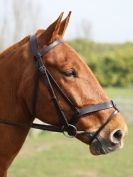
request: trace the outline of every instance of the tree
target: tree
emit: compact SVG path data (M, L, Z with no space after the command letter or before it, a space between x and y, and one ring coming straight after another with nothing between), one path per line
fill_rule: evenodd
M20 6L20 1L16 0L12 0L12 8L14 20L14 31L13 40L16 41L21 36L26 33L30 33L36 30L39 20L41 16L41 13L37 13L41 11L40 8L41 7L39 1L23 0Z
M2 41L0 46L0 50L1 50L6 47L10 44L15 42L27 34L35 32L42 16L41 13L45 9L41 10L42 5L41 4L41 0L36 1L26 0L21 1L17 0L12 0L4 1L6 0L1 0L1 6L3 6L3 13L1 17L0 26L0 41Z
M92 27L91 22L86 19L83 19L80 24L79 26L78 24L77 32L77 36L79 36L81 38L90 39L88 40L92 39Z
M0 27L0 50L3 50L6 44L7 34L9 34L9 30L8 25L9 18L8 17L10 16L6 15L8 13L5 11L8 11L8 8L3 8L6 7L6 1L4 1L4 0L0 2L1 4L0 3L1 8L1 12Z
M92 70L102 85L106 87L108 86L123 87L133 86L133 43L117 44L102 44L91 41L86 39L82 39L80 38L81 39L76 39L68 42L85 58L89 66Z

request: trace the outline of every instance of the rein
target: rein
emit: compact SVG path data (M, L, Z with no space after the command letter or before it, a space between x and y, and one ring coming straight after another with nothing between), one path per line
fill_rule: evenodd
M55 41L49 45L45 48L39 49L38 48L36 37L34 34L30 39L29 43L31 48L31 51L35 61L36 70L35 74L34 83L33 97L32 102L32 115L35 119L36 115L36 108L38 96L39 88L39 80L41 76L47 88L52 101L58 116L59 121L62 125L63 126L59 127L52 125L48 125L33 123L30 125L21 124L10 121L8 121L0 119L0 123L9 125L14 126L22 127L24 128L29 127L37 129L45 130L55 132L62 132L67 136L71 137L75 137L78 135L84 135L89 138L89 143L91 144L94 140L94 139L98 138L99 134L112 119L119 111L116 106L112 100L107 102L87 106L80 108L76 107L73 103L66 95L53 77L48 70L45 65L45 60L44 63L42 57L45 57L45 54L50 50L58 45L65 43L60 39ZM109 108L113 108L115 109L108 118L99 128L96 132L90 132L77 130L76 125L80 118L80 117L106 109L111 109ZM61 108L56 96L55 91L55 90L61 95L64 100L69 106L73 112L72 116L69 121L65 114Z

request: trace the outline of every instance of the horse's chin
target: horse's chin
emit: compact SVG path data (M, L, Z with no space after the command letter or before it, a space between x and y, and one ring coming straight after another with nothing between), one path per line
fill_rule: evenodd
M90 146L90 150L91 154L96 155L104 155L110 153L119 149L123 147L119 144L115 145L114 145L105 140L101 138L97 138L99 139L96 139L92 142Z
M95 146L91 145L90 147L90 151L92 155L104 155L109 153L112 152L112 151L107 148L105 149L104 147L104 149L100 146Z

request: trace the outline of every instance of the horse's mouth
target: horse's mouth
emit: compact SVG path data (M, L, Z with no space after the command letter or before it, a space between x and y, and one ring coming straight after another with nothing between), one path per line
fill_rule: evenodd
M102 136L98 135L93 139L93 136L96 134L93 132L86 132L76 137L78 138L78 139L85 143L89 145L90 150L91 154L96 155L100 155L107 154L109 153L120 149L123 148L123 141L119 141L118 143L113 143L108 139L103 138Z
M116 145L115 145L100 137L97 138L91 143L90 148L90 152L94 155L98 155L107 154L111 152L115 151L121 148L121 144L120 143Z

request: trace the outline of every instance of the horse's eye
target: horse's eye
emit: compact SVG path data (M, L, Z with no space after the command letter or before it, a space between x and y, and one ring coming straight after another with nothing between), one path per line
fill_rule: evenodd
M74 76L72 77L77 77L77 73L75 69L71 69L64 71L63 74L68 77Z

